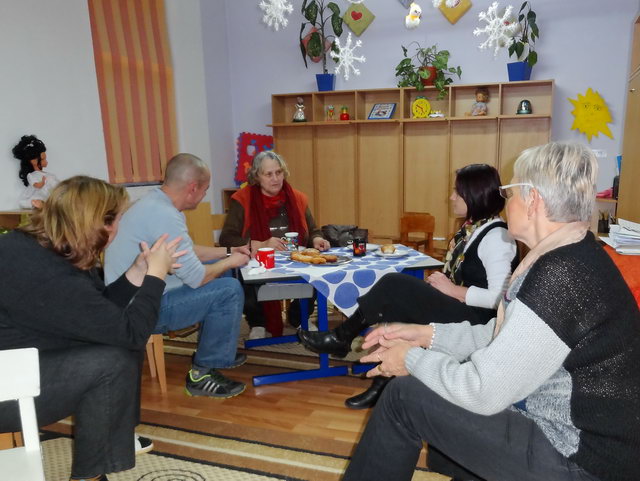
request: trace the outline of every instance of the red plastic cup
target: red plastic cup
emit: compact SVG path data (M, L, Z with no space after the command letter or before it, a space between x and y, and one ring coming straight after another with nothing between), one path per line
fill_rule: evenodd
M267 247L265 248L259 248L256 255L256 259L261 265L267 269L271 269L275 267L275 249Z

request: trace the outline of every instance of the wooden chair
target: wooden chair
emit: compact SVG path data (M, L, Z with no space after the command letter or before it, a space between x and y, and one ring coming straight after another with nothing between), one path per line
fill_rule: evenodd
M405 212L402 216L400 222L400 238L393 241L393 242L412 247L418 251L422 245L425 253L431 256L435 254L433 237L435 228L435 217L427 213L423 213ZM420 236L410 235L420 233Z
M161 393L166 394L167 390L167 382L164 349L164 343L162 334L152 334L146 346L146 351L152 379L157 377L160 384Z
M10 400L18 400L24 446L7 449L0 451L0 466L2 466L2 479L17 481L45 481L34 398L40 394L40 377L38 355L38 350L33 348L0 351L0 402Z

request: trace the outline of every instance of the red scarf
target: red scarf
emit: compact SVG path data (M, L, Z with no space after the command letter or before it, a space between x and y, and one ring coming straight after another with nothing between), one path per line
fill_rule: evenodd
M308 235L306 225L302 218L304 214L296 203L296 196L291 186L284 180L282 189L278 195L270 197L263 194L259 185L250 186L250 213L245 212L245 216L250 215L250 227L252 240L264 241L272 237L269 227L270 220L279 215L279 212L284 204L288 219L288 232L299 232L299 245L306 245Z

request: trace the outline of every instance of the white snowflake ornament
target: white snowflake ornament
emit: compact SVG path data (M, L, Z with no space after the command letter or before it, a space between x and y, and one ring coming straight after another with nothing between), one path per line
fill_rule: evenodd
M338 38L335 39L335 43L340 53L335 53L332 49L330 52L331 55L338 63L335 69L335 74L339 74L341 70L343 74L345 81L349 80L350 73L352 70L354 75L360 75L360 70L354 66L354 62L359 62L364 63L366 60L364 56L357 57L353 55L354 50L362 45L362 40L357 40L354 46L351 47L352 43L351 32L349 32L345 46L341 46Z
M281 24L283 28L287 26L288 20L285 16L286 13L290 14L293 10L293 6L286 0L262 0L259 4L259 6L265 13L262 19L264 23L278 31Z
M473 33L477 36L487 33L488 37L479 47L481 49L494 48L494 56L497 55L500 49L508 45L519 30L519 24L512 16L513 7L509 4L501 17L498 13L498 2L493 2L486 12L479 12L479 21L484 21L488 24L483 28L476 28Z

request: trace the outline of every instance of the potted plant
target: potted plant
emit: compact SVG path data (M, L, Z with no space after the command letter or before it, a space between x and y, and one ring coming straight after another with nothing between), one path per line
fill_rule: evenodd
M337 52L337 48L334 40L341 35L343 30L343 21L340 15L340 10L337 4L331 1L325 4L325 0L304 0L302 5L301 12L306 20L301 26L300 33L300 47L304 63L308 69L307 57L316 63L322 61L323 74L316 74L319 91L334 89L336 75L327 73L327 51L331 49ZM303 33L308 24L311 28L303 38ZM330 34L329 26L334 33Z
M419 90L423 90L426 85L434 85L439 91L437 99L441 99L445 97L447 93L446 86L453 82L451 75L456 74L460 79L462 72L461 67L449 67L448 63L450 55L449 51L445 50L438 50L437 45L426 48L421 47L419 43L414 41L409 46L416 43L416 51L410 58L407 53L408 49L402 45L403 55L404 57L396 67L396 71L395 75L399 78L398 87L405 87L412 86Z
M508 64L509 81L524 80L529 80L531 75L531 69L537 62L537 53L534 49L534 45L537 38L539 38L539 30L536 21L536 13L531 9L531 5L529 1L525 1L520 8L518 15L518 27L515 34L512 38L508 48L509 56L515 55L519 62L513 62Z

